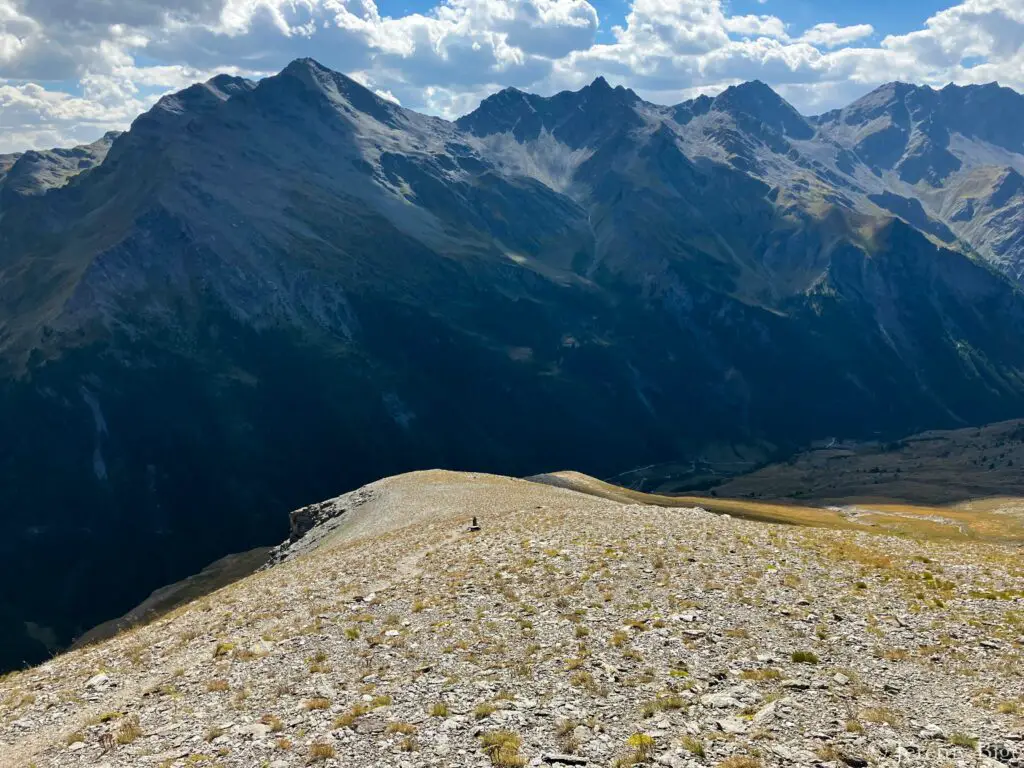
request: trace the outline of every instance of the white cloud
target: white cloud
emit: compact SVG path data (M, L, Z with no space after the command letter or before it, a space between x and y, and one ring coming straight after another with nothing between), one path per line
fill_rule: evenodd
M0 124L4 128L0 133L0 152L10 152L32 147L45 147L92 141L106 131L121 127L133 118L144 105L134 99L121 97L116 107L105 106L98 98L76 97L57 91L48 90L39 85L30 83L20 85L0 84Z
M808 30L798 39L802 42L827 48L834 48L852 43L874 34L874 27L870 24L860 24L842 27L831 22L817 24Z
M885 37L881 46L887 50L914 56L925 66L933 68L956 67L966 58L977 57L1007 61L1019 61L1024 40L1024 0L968 0L962 4L943 11L928 19L924 28L906 35Z
M940 84L998 79L1014 87L1024 85L1024 0L966 0L925 20L914 32L868 43L875 31L869 22L843 27L826 20L793 37L785 19L774 15L731 15L723 0L632 0L623 25L612 28L610 42L595 43L601 20L588 0L442 0L429 12L387 17L368 0L0 0L0 151L90 139L111 127L122 127L163 93L222 70L256 77L278 70L295 57L311 56L336 69L358 74L370 88L407 106L449 116L464 113L492 90L509 85L546 93L581 85L601 73L651 99L669 103L755 77L769 82L806 112L820 111L845 102L877 84L894 79Z
M766 37L780 39L788 39L784 22L776 17L770 16L744 15L746 16L725 17L723 23L725 28L729 33L749 37Z

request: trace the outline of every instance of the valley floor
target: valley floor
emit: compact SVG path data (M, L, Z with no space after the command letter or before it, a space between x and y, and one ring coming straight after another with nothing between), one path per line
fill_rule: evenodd
M689 508L644 505L526 481L485 475L425 471L370 485L315 547L146 625L0 681L0 764L14 768L100 766L372 766L661 765L687 767L1006 765L1024 753L1024 570L1018 545L875 533L850 527L775 525ZM466 530L475 514L483 530Z

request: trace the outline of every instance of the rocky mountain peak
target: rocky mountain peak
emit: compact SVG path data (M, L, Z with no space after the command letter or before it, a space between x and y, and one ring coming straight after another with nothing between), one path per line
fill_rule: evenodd
M875 171L895 170L902 181L915 185L922 182L933 188L940 187L966 166L1009 163L1006 158L999 160L998 155L1006 150L1016 153L1024 152L1024 139L1017 128L1024 119L1024 96L995 84L959 86L950 84L938 91L926 85L892 82L879 87L846 107L823 115L815 121L831 138L851 148ZM979 141L990 146L978 146Z
M458 119L455 123L462 129L479 136L484 136L512 132L521 140L535 137L543 127L543 120L537 113L536 104L540 99L510 86L484 99L476 110Z
M1004 88L996 81L982 84L973 84L962 86L951 82L944 86L940 91L942 93L957 93L966 91L983 92L989 92L1012 91L1012 89Z
M350 114L363 113L382 123L395 127L404 111L400 106L381 97L354 79L324 66L312 58L301 58L293 61L278 75L262 81L257 91L260 98L278 99L294 93L296 85L305 97L322 98L335 107Z
M528 94L513 88L507 88L483 100L477 109L456 121L458 127L480 136L511 132L519 142L537 138L543 132L552 133L573 147L584 146L612 128L627 128L639 123L635 109L643 103L636 93L622 86L612 87L604 77L598 77L593 82L577 91L564 91L549 97Z
M712 101L712 109L757 120L779 133L795 139L810 139L815 132L805 118L793 107L764 82L755 80L727 88Z
M216 94L221 96L225 99L235 95L249 91L254 87L254 82L241 77L224 74L219 74L210 79L204 84L207 89Z
M354 83L355 81L339 72L329 69L314 59L309 57L294 59L281 71L277 77L295 79L314 89L320 89L327 87L329 83L336 83L340 80L348 81Z
M529 104L533 96L513 87L507 87L483 99L476 110L460 119L464 121L475 116L481 120L512 110L525 108L530 109Z
M818 124L841 123L849 125L862 124L886 115L892 115L897 106L902 106L906 97L917 89L915 85L895 81L880 86L843 108L829 111L814 119Z
M674 120L681 125L686 125L696 117L709 113L715 99L703 94L693 99L679 104L672 107L672 112Z
M359 98L365 95L384 101L370 90L353 78L324 66L312 58L301 58L293 61L278 74L276 78L297 80L311 89L348 96L358 94Z
M162 97L148 114L161 114L179 116L199 114L217 106L222 102L239 93L251 90L255 87L254 83L243 78L224 75L219 75L204 83L198 83L181 91Z
M599 100L607 102L616 102L630 104L641 100L635 92L620 85L612 87L603 76L598 76L592 83L578 91L577 94L590 100Z
M198 83L175 93L164 96L148 111L139 116L132 124L131 132L135 138L141 137L160 136L171 138L186 124L198 117L214 111L230 98L256 89L256 83L243 78L226 75L218 75L203 83Z

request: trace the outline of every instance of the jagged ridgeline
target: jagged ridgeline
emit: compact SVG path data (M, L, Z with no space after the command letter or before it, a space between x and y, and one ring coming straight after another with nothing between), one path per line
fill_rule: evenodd
M656 106L603 81L546 99L506 89L456 124L403 109L309 59L258 83L222 76L163 99L123 134L82 149L0 158L0 412L5 438L0 448L2 666L38 659L94 624L123 612L154 588L189 574L223 554L283 539L288 510L402 469L436 466L525 474L568 467L598 475L690 455L707 441L762 439L783 447L826 435L900 434L923 428L992 421L1024 414L1024 304L1014 277L1020 273L1020 138L1010 130L1024 101L1008 89L884 87L841 112L805 119L764 84L750 83L673 107Z

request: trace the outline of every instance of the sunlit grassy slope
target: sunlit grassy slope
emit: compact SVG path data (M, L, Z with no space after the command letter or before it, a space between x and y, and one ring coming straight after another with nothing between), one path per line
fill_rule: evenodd
M1024 543L1024 498L1006 497L965 502L950 506L888 503L881 504L817 505L718 498L694 495L670 496L644 493L616 486L576 472L556 472L531 479L620 502L682 507L700 506L709 511L741 518L773 523L881 532L925 539L995 541Z

